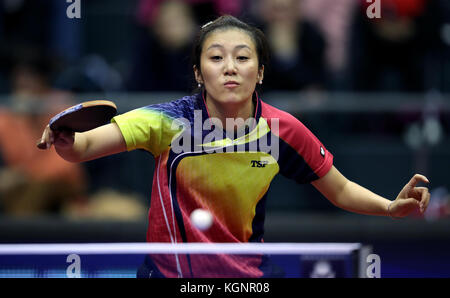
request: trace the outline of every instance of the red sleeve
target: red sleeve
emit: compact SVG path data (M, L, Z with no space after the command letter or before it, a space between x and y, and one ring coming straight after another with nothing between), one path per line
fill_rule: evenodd
M310 130L296 118L290 114L263 103L262 110L262 115L268 122L273 136L278 137L279 145L279 157L278 162L280 166L280 172L284 175L295 180L300 183L308 183L324 176L331 168L333 164L333 156Z

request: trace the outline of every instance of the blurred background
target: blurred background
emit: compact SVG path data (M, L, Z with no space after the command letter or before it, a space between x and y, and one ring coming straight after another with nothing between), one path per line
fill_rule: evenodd
M68 18L67 9L72 4L62 0L0 0L0 242L144 242L154 163L153 157L144 151L134 151L80 164L70 164L59 158L53 150L43 152L34 147L50 117L64 108L82 101L105 98L115 102L122 113L141 106L173 100L193 92L196 86L190 62L191 43L200 26L222 14L230 14L259 27L266 33L271 49L271 62L266 68L261 94L263 100L298 117L324 144L334 155L336 167L348 178L392 200L415 172L429 177L432 197L428 211L403 220L355 215L334 207L310 185L299 185L281 176L274 180L268 196L265 242L360 242L372 245L374 252L381 256L383 277L450 277L450 25L450 2L446 0L380 0L381 18L368 18L371 3L361 0L80 0L80 18Z

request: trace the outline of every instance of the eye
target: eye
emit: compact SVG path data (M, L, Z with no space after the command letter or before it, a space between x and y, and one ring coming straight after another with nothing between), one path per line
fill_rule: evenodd
M250 58L249 57L245 56L239 56L238 55L237 60L242 61L246 61Z
M214 61L219 61L223 58L220 56L219 56L215 55L217 56L212 56L210 59Z

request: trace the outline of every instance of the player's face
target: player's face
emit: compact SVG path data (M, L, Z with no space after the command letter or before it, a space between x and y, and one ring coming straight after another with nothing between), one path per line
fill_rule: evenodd
M263 68L259 69L258 64L258 58L255 45L251 37L244 31L237 29L230 29L226 30L219 30L211 33L205 41L203 45L201 57L201 70L195 69L196 80L204 85L207 93L207 100L212 100L222 104L236 104L243 103L251 99L256 85L259 80L262 80Z

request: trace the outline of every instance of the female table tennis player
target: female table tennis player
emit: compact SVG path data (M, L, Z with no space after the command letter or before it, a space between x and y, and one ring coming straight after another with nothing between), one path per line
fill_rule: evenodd
M256 86L263 83L264 69L268 57L266 41L261 31L231 16L222 16L200 29L193 53L193 71L201 92L167 103L147 106L114 117L111 123L83 133L66 133L51 131L47 126L41 140L54 145L60 157L73 162L82 162L128 150L145 149L152 153L156 160L150 207L147 241L181 243L190 242L262 242L266 195L271 181L278 172L300 183L310 183L335 205L346 210L362 214L396 217L404 217L418 208L422 213L426 210L430 196L427 188L415 186L420 182L429 182L426 177L416 174L403 188L395 200L386 199L347 179L333 165L333 156L315 136L296 118L263 102L255 90ZM186 256L169 255L148 258L139 272L140 276L189 277L252 277L271 276L273 268L262 257L222 256L209 257L194 255ZM197 207L209 210L214 218L212 226L204 231L197 230L188 217ZM254 119L253 124L247 125L227 125L227 119ZM201 125L196 124L200 117Z

